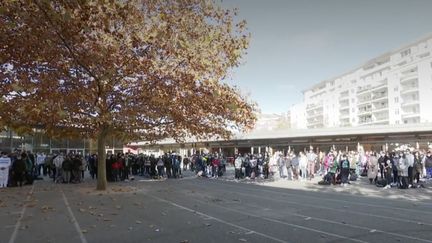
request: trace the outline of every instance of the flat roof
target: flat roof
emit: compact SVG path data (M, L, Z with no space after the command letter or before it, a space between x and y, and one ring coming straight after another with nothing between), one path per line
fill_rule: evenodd
M198 140L191 138L185 139L184 143L178 143L173 139L166 139L156 143L155 145L185 144L188 143L199 143L222 142L248 140L274 139L291 138L302 138L319 137L342 136L367 135L397 134L418 133L424 132L428 134L432 133L432 123L422 123L418 124L388 125L371 126L349 127L326 128L320 129L300 129L268 130L256 130L246 134L237 134L228 140L218 139L210 140ZM136 143L130 143L131 146L142 146L151 145L147 142L144 141Z

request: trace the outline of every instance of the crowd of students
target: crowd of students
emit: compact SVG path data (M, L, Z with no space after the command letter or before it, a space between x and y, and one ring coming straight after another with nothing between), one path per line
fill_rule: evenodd
M331 150L326 152L315 153L312 147L308 150L298 152L290 151L286 153L277 152L272 155L267 153L236 155L232 160L220 153L198 154L183 158L175 153L166 153L160 156L140 154L121 153L108 155L106 159L106 168L107 180L111 182L132 180L136 175L154 179L182 177L182 170L193 170L198 176L205 177L217 178L223 175L228 164L232 164L235 170L234 179L254 179L258 177L265 179L310 180L316 176L322 176L322 180L318 183L323 185L340 184L344 186L355 180L360 176L367 177L370 183L385 188L395 187L402 188L420 187L422 178L432 178L432 158L431 151L410 149L387 152L363 151L353 151L347 152ZM74 154L49 154L15 151L11 154L1 153L0 162L0 187L15 186L21 186L25 184L32 184L34 179L39 179L43 176L49 176L55 183L80 183L84 177L84 173L87 169L92 179L97 178L98 158L96 154L85 156Z
M181 171L182 157L174 153L166 153L160 156L141 154L137 155L129 153L123 154L122 152L115 155L109 155L106 160L107 178L108 181L124 181L132 179L136 175L154 179L171 178L178 178L182 177ZM91 160L88 164L93 164ZM97 165L97 161L93 163ZM183 160L187 162L187 159ZM89 173L92 173L91 169Z
M45 176L49 176L54 182L61 183L79 183L84 176L84 172L86 169L86 161L83 156L76 154L68 154L64 155L63 153L46 155L43 153L37 153L35 154L31 152L15 150L15 151L9 154L5 152L1 152L0 165L0 187L17 186L22 186L26 184L32 184L34 180L42 179Z
M368 178L370 183L384 188L397 187L402 189L421 186L420 178L432 178L432 158L431 151L408 149L389 152L361 151L353 151L347 152L331 150L328 152L323 152L315 153L311 147L309 151L301 151L298 153L291 151L285 154L281 152L277 152L271 156L267 153L261 154L253 154L237 155L234 162L235 172L235 178L238 179L244 178L249 179L253 179L257 177L264 178L278 178L290 180L310 180L318 175L323 177L319 184L327 185L334 184L332 185L340 184L345 186L356 180L361 176ZM195 159L199 161L199 156Z

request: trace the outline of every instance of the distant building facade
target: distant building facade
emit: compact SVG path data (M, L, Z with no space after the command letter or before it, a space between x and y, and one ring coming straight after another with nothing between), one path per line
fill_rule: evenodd
M288 123L286 120L286 115L284 114L258 114L256 123L254 129L257 130L274 130L284 125L288 125Z
M342 127L380 125L428 123L432 122L432 114L431 110L432 100L432 35L416 42L391 52L382 55L371 60L359 67L335 78L323 81L308 89L303 91L304 99L302 103L294 106L289 110L291 124L304 124L308 128ZM304 118L298 108L304 106ZM294 112L298 116L292 116Z
M288 120L290 125L288 126L292 129L303 129L307 128L306 117L306 108L304 103L300 103L294 105L289 108L288 113Z

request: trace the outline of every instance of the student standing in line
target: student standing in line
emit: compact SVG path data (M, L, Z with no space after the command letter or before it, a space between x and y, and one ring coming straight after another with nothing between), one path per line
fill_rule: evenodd
M1 154L0 161L0 188L7 187L8 185L9 175L9 171L11 164L11 159L8 157L6 152L2 152Z

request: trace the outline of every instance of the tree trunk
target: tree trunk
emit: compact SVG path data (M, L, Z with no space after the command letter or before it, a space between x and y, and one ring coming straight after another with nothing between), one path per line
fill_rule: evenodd
M108 133L108 128L104 126L103 125L100 129L98 136L97 142L98 158L97 181L97 190L106 190L107 186L106 169L106 157L105 144Z

